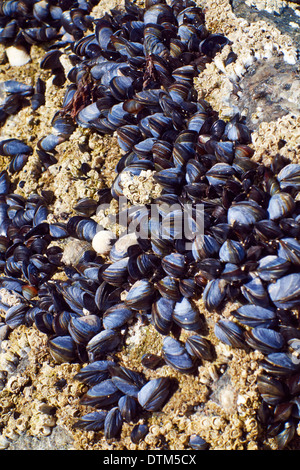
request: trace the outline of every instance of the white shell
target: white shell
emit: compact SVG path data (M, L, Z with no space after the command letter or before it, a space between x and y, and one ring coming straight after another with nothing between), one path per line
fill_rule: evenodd
M10 65L13 66L17 67L22 66L28 63L31 59L30 55L27 53L26 49L21 46L9 46L5 51Z
M108 254L111 248L113 240L117 237L116 236L112 231L106 230L102 230L98 232L97 232L95 236L93 237L92 244L93 249L99 254L102 255Z

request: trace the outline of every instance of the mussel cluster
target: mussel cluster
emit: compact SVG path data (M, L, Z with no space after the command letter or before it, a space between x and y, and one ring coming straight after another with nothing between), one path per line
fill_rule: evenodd
M80 0L76 1L70 0L1 0L0 7L0 43L10 46L12 45L25 47L29 49L31 45L36 44L48 43L54 40L60 41L65 44L72 41L80 39L91 24L91 19L89 14L92 9L98 2L97 0Z
M49 336L49 349L55 361L87 363L75 378L89 386L81 404L95 407L97 411L86 414L74 425L78 428L97 431L103 429L107 439L119 436L124 421L132 423L141 412L159 411L177 385L165 377L147 381L144 375L119 365L113 354L123 346L126 331L137 318L144 322L150 322L163 337L161 358L150 353L141 359L144 367L155 368L164 363L181 373L196 374L200 362L214 360L215 352L205 333L205 318L193 301L201 295L207 310L221 314L214 331L217 338L231 347L258 350L264 355L258 387L263 399L258 418L270 436L275 437L279 448L285 447L294 437L299 420L300 336L298 313L300 302L300 165L275 155L270 168L254 161L250 130L238 115L226 123L204 100L198 100L193 80L229 40L220 34L211 34L206 29L203 11L192 0L173 0L169 6L164 0L147 0L145 9L125 0L125 11L114 10L99 19L91 19L84 2L32 2L34 11L43 4L48 16L59 8L68 12L61 14L60 23L73 38L66 50L73 65L67 77L69 81L62 109L55 114L52 122L53 132L38 141L37 152L46 166L56 162L55 147L67 139L78 125L100 134L116 134L123 155L116 167L116 177L110 190L105 192L105 200L125 198L122 181L136 178L147 169L162 189L161 195L145 206L133 205L129 208L126 221L136 229L115 239L106 259L91 248L84 253L76 266L63 266L61 249L48 244L56 239L70 237L92 242L99 230L94 218L98 204L93 200L83 200L75 207L78 213L65 224L47 223L49 194L35 195L26 200L10 192L10 183L6 170L0 176L1 216L1 286L18 293L23 301L6 313L5 323L13 329L21 323L34 323L39 330ZM59 60L66 44L60 37L42 61L41 67L50 69L55 76L63 69ZM30 154L31 149L15 139L0 142L0 154L15 156ZM226 301L240 302L240 308L231 312L230 319L222 318L222 309ZM14 15L3 11L23 2L1 2L0 11L9 25ZM132 442L138 442L147 432L147 425L138 425L133 429ZM66 281L52 280L53 272L64 269ZM88 25L94 25L93 33L85 34ZM75 28L69 31L67 27L72 19ZM230 52L225 65L235 58ZM4 92L11 93L8 84L3 86ZM33 90L19 91L32 96Z

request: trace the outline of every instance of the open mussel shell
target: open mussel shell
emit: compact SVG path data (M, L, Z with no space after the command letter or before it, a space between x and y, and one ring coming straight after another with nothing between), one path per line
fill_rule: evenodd
M141 389L138 394L138 401L142 408L148 411L157 411L161 410L167 399L170 394L171 379L167 377L160 377L162 378L153 379L146 383Z

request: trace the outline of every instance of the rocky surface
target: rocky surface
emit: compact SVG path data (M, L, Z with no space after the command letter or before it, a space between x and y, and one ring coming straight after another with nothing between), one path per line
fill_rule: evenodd
M209 444L211 449L241 449L276 448L272 439L265 440L255 416L260 402L256 384L260 353L234 350L218 342L213 333L213 326L219 315L207 312L200 299L196 304L207 319L210 339L215 346L217 354L216 361L201 365L198 377L178 374L168 366L161 367L158 374L176 377L180 386L160 413L154 413L149 418L149 433L140 445L132 444L130 437L131 426L125 423L119 440L107 442L100 433L86 432L71 429L75 419L84 412L78 401L85 388L72 379L80 366L74 364L57 365L49 355L45 336L33 328L19 327L2 340L0 352L0 368L4 373L0 398L1 425L0 448L5 449L146 449L185 449L191 434L200 434ZM208 29L225 34L232 42L232 49L237 55L236 61L225 67L228 48L224 48L196 81L199 97L207 100L225 120L238 112L245 116L249 127L253 129L253 145L256 160L267 163L278 153L299 163L299 86L297 50L299 39L297 29L292 23L299 24L300 17L292 4L285 2L244 2L224 0L204 0L198 3L204 7ZM110 185L114 177L114 168L120 154L115 137L90 136L87 130L78 128L68 141L58 147L58 163L46 169L41 167L37 155L33 153L23 170L12 177L16 192L23 195L46 188L54 190L55 198L51 208L54 220L65 221L73 212L73 207L80 197L96 197L96 190ZM34 46L31 50L31 61L20 67L14 67L8 62L3 47L0 53L0 81L12 78L31 84L40 76L47 81L46 104L33 114L30 108L24 108L1 128L1 138L18 137L33 145L46 134L54 113L61 105L66 85L60 88L54 85L50 73L39 70L39 62L44 52ZM159 353L162 337L150 326L138 322L130 332L125 349L117 355L125 366L142 370L140 359L145 352ZM119 1L107 0L95 8L94 17L118 5ZM80 171L81 162L88 162L91 169L84 180ZM70 242L68 257L78 255L78 246ZM88 143L90 151L81 153L77 143ZM228 318L235 305L228 305L222 314ZM9 157L0 157L0 167L6 167ZM290 447L296 450L299 446L300 440L297 436ZM144 371L149 379L156 376L156 372ZM101 214L101 223L106 220L107 214Z

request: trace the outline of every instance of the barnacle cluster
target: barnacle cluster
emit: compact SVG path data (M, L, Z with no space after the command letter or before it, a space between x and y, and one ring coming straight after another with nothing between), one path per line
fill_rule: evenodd
M0 173L0 259L2 291L18 295L18 303L11 305L2 300L3 321L0 326L3 337L26 326L36 328L44 337L53 360L72 369L81 364L74 376L74 387L82 386L81 409L88 409L72 422L74 429L99 432L109 441L127 432L133 445L163 446L161 432L170 443L176 439L172 426L158 426L151 413L176 408L169 400L180 389L178 430L186 429L186 414L194 414L189 423L189 441L179 439L178 445L201 450L209 445L193 431L201 420L201 404L208 396L210 379L198 372L204 364L212 364L209 375L218 379L213 363L218 364L222 376L213 392L212 409L219 404L226 410L240 410L229 440L241 439L244 425L251 437L257 438L259 421L262 435L273 436L279 449L288 445L296 434L299 418L299 334L300 258L299 165L277 154L268 166L255 160L250 131L239 114L225 122L205 100L199 99L193 81L220 52L226 50L224 68L237 60L228 38L206 28L204 11L191 0L173 0L169 5L164 1L147 0L144 8L126 0L123 10L113 10L98 19L91 15L95 1L38 1L0 3L1 23L0 37L3 44L28 51L35 45L52 44L40 62L41 70L51 70L51 79L56 86L65 86L63 105L53 116L50 131L32 147L18 138L3 139L0 143L0 154L11 159L9 166ZM11 176L23 169L34 151L41 167L50 171L59 161L57 148L69 141L74 142L77 130L82 128L78 144L85 155L91 151L85 138L90 132L99 136L114 135L122 152L116 158L116 173L110 186L95 190L96 198L84 197L74 207L75 214L58 222L49 210L56 195L44 188L38 193L22 196L16 192ZM40 79L34 87L9 79L0 85L0 91L5 95L0 116L2 125L23 106L31 105L33 112L43 105L46 86ZM240 420L247 405L247 396L237 395L229 379L229 360L233 347L255 377L262 401L257 407L257 421L246 413L245 422ZM38 408L33 433L48 433L55 423L50 409L45 418ZM205 417L211 432L208 440L211 445L227 423L226 416L212 417ZM5 373L1 378L4 390L14 394L26 385L26 378L11 377L5 382ZM114 219L106 220L105 227L99 224L99 210L118 206ZM81 178L88 181L91 169L87 158L80 164ZM199 397L181 400L192 381ZM125 345L138 353L127 362L120 354ZM75 248L75 256L67 256L64 247L67 243ZM19 428L24 430L29 424L20 417ZM147 337L147 328L153 328L155 339ZM249 376L245 369L240 378L246 382Z

